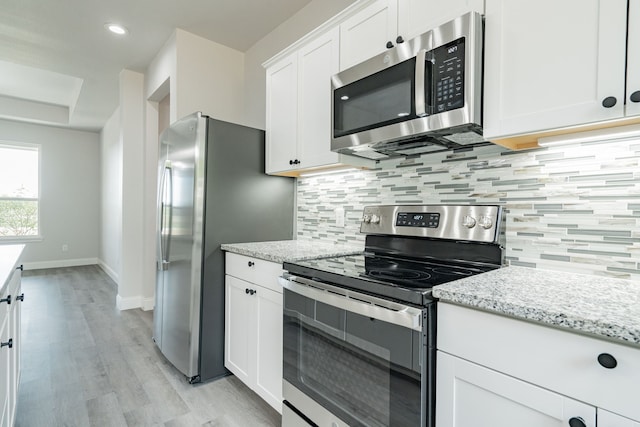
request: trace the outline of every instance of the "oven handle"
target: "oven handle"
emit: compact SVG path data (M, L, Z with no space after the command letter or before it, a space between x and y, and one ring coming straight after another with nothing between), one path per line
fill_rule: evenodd
M291 291L316 301L367 317L379 320L399 326L418 331L422 330L422 310L417 308L356 292L308 279L295 276L285 272L279 279L280 284L285 288Z

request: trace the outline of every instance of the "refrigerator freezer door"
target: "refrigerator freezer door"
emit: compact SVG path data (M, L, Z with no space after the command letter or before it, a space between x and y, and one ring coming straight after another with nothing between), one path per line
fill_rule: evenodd
M154 328L155 340L163 354L174 366L188 377L195 380L199 373L199 351L202 239L204 172L206 137L206 120L198 113L186 117L173 125L162 134L160 139L158 233L156 296L156 311L154 315Z

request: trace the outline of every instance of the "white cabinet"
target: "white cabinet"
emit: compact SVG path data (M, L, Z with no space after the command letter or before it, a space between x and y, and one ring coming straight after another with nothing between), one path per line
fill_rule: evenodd
M388 42L395 44L398 35L397 16L397 0L377 0L371 5L348 18L340 24L340 70L347 69L384 51Z
M596 408L547 390L442 352L438 352L437 361L438 371L436 397L436 426L441 427L511 427L515 425L522 427L567 427L571 418L581 419L586 427L596 427Z
M627 74L626 81L627 87L626 116L640 116L640 0L629 0L628 22L627 53Z
M282 291L277 279L282 273L281 264L235 254L226 253L225 299L225 366L242 381L280 413L282 409Z
M0 296L0 391L0 426L14 426L15 413L20 375L20 364L21 330L20 324L21 316L21 306L23 298L21 291L21 269L15 269L4 291Z
M598 427L640 427L640 423L604 410L599 409L597 415Z
M338 72L339 55L338 36L338 29L334 28L309 42L296 51L267 68L267 101L266 172L272 174L284 174L296 170L330 166L339 162L339 155L330 150L331 136L331 76Z
M340 69L344 70L385 51L390 46L395 46L400 42L409 40L429 30L470 11L484 12L484 0L377 0L367 7L340 23Z
M398 0L398 32L405 40L409 40L421 34L468 12L474 11L484 15L484 0Z
M533 134L578 125L594 124L625 117L631 110L625 111L625 92L627 21L627 0L544 0L533 2L515 2L507 0L486 0L485 26L484 137L491 140L526 134ZM628 72L633 75L635 90L640 90L637 45L635 52L629 51L631 64ZM638 31L638 24L630 21L630 35ZM638 0L630 0L631 7L637 8ZM639 42L630 38L630 47ZM632 17L632 21L639 21L639 17Z
M458 376L471 376L470 371L478 374L476 382L485 382L486 378L495 377L496 384L502 376L509 377L495 402L491 404L486 400L487 408L500 408L504 399L520 402L524 392L520 382L549 391L552 395L530 391L530 396L539 396L550 401L561 398L564 406L573 400L582 402L598 411L607 411L637 422L640 418L640 405L635 391L640 380L640 349L515 319L444 303L438 303L438 370L437 374L438 390L438 408L443 407L441 416L455 417L470 404L472 391L459 395L452 387L461 381ZM440 363L440 359L449 360L447 355L466 360L472 367L457 362ZM442 423L438 427L459 426L464 424ZM574 416L572 412L566 414L569 418ZM588 419L581 416L589 427ZM533 400L523 405L533 405ZM518 410L523 410L518 404Z

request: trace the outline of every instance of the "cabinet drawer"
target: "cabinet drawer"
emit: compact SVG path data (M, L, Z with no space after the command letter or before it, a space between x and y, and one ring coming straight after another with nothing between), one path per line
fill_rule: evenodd
M282 264L237 254L226 252L225 274L262 286L280 293L282 293L282 288L277 279L283 273Z
M437 345L439 350L446 352L601 408L635 419L640 419L640 407L637 396L637 386L640 382L640 349L507 317L444 303L438 303ZM601 354L608 354L614 357L617 363L614 368L604 368L598 360Z

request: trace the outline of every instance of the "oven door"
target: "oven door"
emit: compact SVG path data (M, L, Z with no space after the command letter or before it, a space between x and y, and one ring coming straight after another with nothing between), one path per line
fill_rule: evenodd
M432 406L433 348L427 347L428 308L410 307L299 277L285 275L284 288L283 346L284 374L283 393L286 406L317 425L356 426L427 426ZM285 415L282 426L297 425L290 422Z

